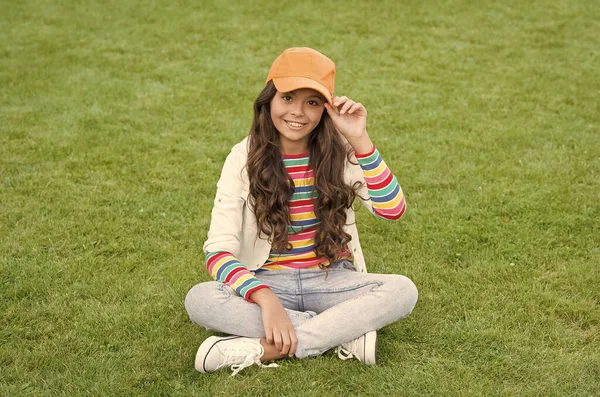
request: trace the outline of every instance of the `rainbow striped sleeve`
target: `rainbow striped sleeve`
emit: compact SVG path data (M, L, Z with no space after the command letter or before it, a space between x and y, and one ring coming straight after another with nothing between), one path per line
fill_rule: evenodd
M396 178L391 172L383 160L375 146L370 152L365 154L355 154L364 175L369 195L371 199L374 213L381 218L389 220L397 220L404 214L406 207L405 198L401 188Z
M206 252L206 263L208 271L214 279L227 285L233 289L248 301L254 303L250 298L251 293L263 288L268 288L268 286L262 283L254 277L252 273L248 271L246 267L241 264L233 254L225 251Z

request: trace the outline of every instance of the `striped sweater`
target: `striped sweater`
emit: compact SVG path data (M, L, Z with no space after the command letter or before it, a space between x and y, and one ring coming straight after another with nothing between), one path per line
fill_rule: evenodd
M309 152L298 155L283 155L284 167L294 182L295 189L290 202L290 223L288 227L288 240L293 249L280 252L272 250L265 264L258 271L314 268L322 264L330 264L326 257L317 257L314 247L314 239L319 222L314 212L314 201L318 194L313 188L314 179L313 171L309 163ZM382 219L393 220L399 219L405 211L405 199L399 184L381 157L375 146L370 153L355 155L363 172L369 195L372 201L374 214ZM268 287L256 279L231 253L224 251L206 252L206 263L209 272L214 279L228 285L247 300L251 302L250 295L256 290ZM344 249L341 253L341 258L350 258L350 253Z

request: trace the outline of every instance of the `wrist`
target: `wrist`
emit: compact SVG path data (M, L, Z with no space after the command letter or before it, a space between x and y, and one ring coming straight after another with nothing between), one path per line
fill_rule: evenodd
M274 302L279 302L277 295L269 288L263 288L253 292L249 297L255 303L262 307Z
M355 152L355 153L362 154L368 153L372 151L374 145L365 130L365 135L360 137L351 138L347 138L348 143L351 145Z

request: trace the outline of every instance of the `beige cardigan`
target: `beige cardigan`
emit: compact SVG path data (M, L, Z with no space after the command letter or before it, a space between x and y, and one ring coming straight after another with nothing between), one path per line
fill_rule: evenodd
M224 251L230 252L250 271L260 268L268 258L272 246L267 239L257 236L255 215L248 205L249 186L246 165L248 149L248 136L234 146L225 161L220 178L217 184L217 189L208 236L203 248L205 252ZM355 213L351 207L347 212L347 223L343 229L352 236L348 246L353 256L354 265L358 272L366 272L366 267L355 222ZM359 165L346 162L344 177L346 183L352 186L356 181L364 182L358 192L359 197L369 197L362 170ZM372 214L371 199L366 200L360 199ZM358 163L353 155L353 162Z

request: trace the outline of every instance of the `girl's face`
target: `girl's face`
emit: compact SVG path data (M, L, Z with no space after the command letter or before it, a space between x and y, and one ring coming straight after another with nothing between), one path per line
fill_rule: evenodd
M286 154L298 154L308 151L308 147L309 135L320 122L324 109L324 104L325 100L321 94L314 90L306 88L302 88L294 91L285 93L278 91L270 103L271 115L272 122L280 134L280 140L282 152Z

